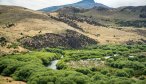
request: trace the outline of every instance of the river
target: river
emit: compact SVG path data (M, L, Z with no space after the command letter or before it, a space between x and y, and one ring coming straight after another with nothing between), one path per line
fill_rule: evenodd
M54 62L53 60L49 66L48 64L48 68L50 68L54 70L57 70L57 66L56 66L59 60L54 60Z
M57 70L57 65L58 61L59 61L65 56L62 55L60 60L55 60L51 61L51 64L47 66L49 67L47 68L50 68L54 70Z
M59 61L61 60L54 60L50 62L52 63L48 65L48 68L50 68L54 70L57 70L57 66L56 66L58 62ZM108 59L112 57L113 56L107 56L103 58ZM61 57L61 58L62 59L64 56ZM99 59L101 60L101 58L98 58ZM89 60L89 59L88 58L88 60ZM91 58L91 60L92 60L92 59ZM96 59L97 59L97 58L96 58Z

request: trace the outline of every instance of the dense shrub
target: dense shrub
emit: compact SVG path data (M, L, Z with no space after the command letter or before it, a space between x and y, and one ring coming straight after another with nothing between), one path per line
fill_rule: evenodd
M29 84L145 84L146 66L146 56L144 52L146 52L146 46L144 45L99 45L97 46L93 46L93 50L91 47L89 48L82 49L78 50L62 50L54 48L49 48L48 52L44 51L38 52L33 52L25 54L21 54L5 56L6 57L0 57L0 74L6 76L12 76L14 79L19 80L25 81ZM86 66L86 61L89 62L94 65L94 64L99 66L94 66L89 68L85 68L84 66L78 67L74 67L74 63L70 67L69 65L70 61L73 61L73 63L77 62L85 62ZM57 59L61 59L57 64L57 68L60 70L53 70L46 67L43 65L48 65L52 60L56 60ZM110 56L110 58L105 59L106 56ZM64 55L63 59L60 55ZM100 59L104 57L104 60ZM97 63L101 63L101 65L99 64ZM75 64L75 66L79 66L77 65Z
M60 60L57 64L57 69L66 69L67 67L67 66L63 60L61 62Z
M41 69L45 69L45 67L44 66L40 64L35 64L29 63L27 64L22 67L18 68L18 70L13 74L13 78L17 80L20 80L27 81L31 75L32 73L33 75L33 72L41 71Z
M96 74L92 76L92 80L95 81L101 80L105 80L105 81L109 79L107 79L108 77L107 76L100 73L96 73Z
M0 73L2 73L5 68L4 74L5 76L5 73L12 73L10 72L6 72L6 68L11 65L14 64L18 64L16 63L17 61L18 60L10 59L1 59L0 62Z
M34 83L39 84L46 84L50 83L57 84L88 84L90 80L91 79L86 76L82 74L72 71L55 71L49 70L51 71L41 72L34 73L36 74L32 76L31 77L29 80L28 84L34 84L32 83L36 84Z
M26 64L22 62L18 62L17 60L13 60L16 62L11 63L8 65L7 66L4 70L3 69L2 75L6 76L10 76L11 75L20 67Z
M134 84L145 84L146 82L146 78L145 80L138 81Z
M137 82L129 78L123 77L117 78L119 77L114 77L108 81L107 84L135 84L133 83Z
M119 70L116 72L116 76L121 77L129 77L129 74L123 70Z
M86 75L91 73L91 70L87 68L78 68L80 69L76 69L76 71L82 73Z
M44 49L48 52L57 53L59 53L63 55L64 55L64 53L62 49L52 48L46 48Z

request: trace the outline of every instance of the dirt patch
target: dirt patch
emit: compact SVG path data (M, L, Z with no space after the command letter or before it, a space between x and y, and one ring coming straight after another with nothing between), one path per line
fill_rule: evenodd
M0 84L27 84L24 82L20 81L16 81L14 80L10 77L6 77L0 76Z

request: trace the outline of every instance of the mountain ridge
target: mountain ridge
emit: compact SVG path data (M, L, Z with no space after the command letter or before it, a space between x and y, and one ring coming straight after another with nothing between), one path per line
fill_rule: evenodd
M70 6L83 9L89 9L95 7L102 7L109 8L109 7L100 3L96 3L94 0L84 0L71 4L64 5L58 6L54 6L41 9L38 11L52 12L64 7L70 7Z

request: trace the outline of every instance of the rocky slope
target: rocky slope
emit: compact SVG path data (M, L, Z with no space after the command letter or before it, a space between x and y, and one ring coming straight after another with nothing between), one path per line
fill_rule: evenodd
M72 48L78 48L76 49L81 48L87 46L91 44L97 44L97 42L95 40L88 37L75 31L70 30L66 30L66 33L62 34L47 33L43 35L33 36L35 37L29 38L30 37L24 38L22 39L21 42L24 46L31 48L38 49L49 47L57 47Z

